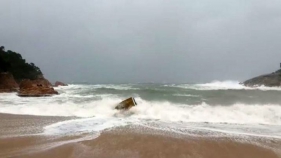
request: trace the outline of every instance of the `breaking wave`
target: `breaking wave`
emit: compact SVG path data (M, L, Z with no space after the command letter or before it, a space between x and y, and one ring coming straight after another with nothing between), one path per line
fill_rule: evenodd
M93 90L100 89L106 89L123 90L136 90L139 88L135 88L134 89L133 84L103 84L88 85L82 84L71 84L67 86L60 86L55 88L58 90L89 90L89 89Z
M125 117L128 117L138 119L148 119L175 122L198 122L221 123L246 124L260 124L281 125L281 106L273 104L257 105L251 105L240 103L234 104L230 106L220 105L209 105L205 103L196 105L178 104L167 101L148 101L138 97L136 99L138 106L134 107L129 111L130 115ZM14 94L6 94L6 101L10 100L11 103L5 105L1 105L0 110L1 113L21 114L45 116L65 116L88 117L114 118L115 117L122 116L119 111L114 109L114 108L118 102L122 101L122 98L114 97L105 97L101 99L78 104L72 101L68 101L61 103L59 102L60 98L53 97L51 98L19 98Z
M89 132L98 132L110 128L131 125L136 125L147 126L157 128L150 124L156 124L158 129L171 130L184 131L193 128L199 129L218 130L228 132L236 131L238 133L242 133L249 130L259 132L261 134L280 136L281 131L280 127L281 123L281 106L278 101L271 103L238 102L244 99L235 98L236 103L224 104L225 100L230 99L226 97L212 104L208 104L208 102L202 102L207 97L216 99L223 97L221 93L214 93L208 90L246 89L251 89L245 87L234 81L218 82L218 81L205 84L185 85L166 85L166 88L161 85L154 88L159 90L146 91L146 87L131 85L72 85L65 87L60 87L56 88L61 94L53 97L31 98L20 98L14 93L0 94L0 113L21 114L43 116L70 116L76 119L56 123L45 127L44 134L67 134ZM138 105L125 112L115 110L116 104L122 101L127 94L131 94L136 93L135 98ZM265 97L269 96L271 100L273 95L279 96L279 92L259 92L259 95L254 92L249 91L249 95L257 96L266 94ZM273 88L259 87L255 89L268 90L279 90L279 88ZM241 92L235 92L233 96L237 97ZM207 92L202 93L195 90L206 90ZM190 103L189 100L196 100ZM186 91L181 91L179 87ZM245 127L245 129L240 129L240 127ZM256 130L257 125L260 130ZM179 98L183 101L178 102ZM153 99L156 97L161 99Z
M261 90L265 91L272 90L281 91L281 87L268 87L264 86L252 87L247 87L243 85L243 84L238 81L213 81L213 82L201 84L189 84L171 85L167 85L165 86L169 86L181 88L199 90Z
M271 137L281 137L280 133L281 115L281 105L255 105L235 104L231 106L220 106L222 105L212 106L204 103L199 105L191 105L187 106L185 105L175 104L168 102L150 102L143 100L140 98L135 98L139 105L125 112L121 112L114 109L113 103L118 100L109 100L99 101L99 103L93 103L84 106L85 110L80 111L75 108L72 113L68 113L75 116L82 116L86 118L80 118L57 123L45 127L44 134L68 134L90 132L99 132L106 129L129 125L138 125L167 131L175 131L187 133L190 130L219 131L225 133L231 133L253 135L265 135Z

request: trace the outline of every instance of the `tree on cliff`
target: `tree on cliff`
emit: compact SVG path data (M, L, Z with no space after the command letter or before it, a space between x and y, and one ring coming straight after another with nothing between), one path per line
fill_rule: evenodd
M11 50L5 51L5 47L1 46L0 49L0 72L9 72L13 74L14 78L18 81L20 81L24 79L30 79L32 80L37 78L37 77L42 75L42 73L40 69L33 63L27 63L22 57L20 54L12 51Z

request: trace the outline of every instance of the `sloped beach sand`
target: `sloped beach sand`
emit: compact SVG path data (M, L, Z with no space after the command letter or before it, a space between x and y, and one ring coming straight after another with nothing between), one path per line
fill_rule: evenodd
M30 116L18 115L0 114L0 158L50 158L86 158L90 157L105 158L113 157L116 158L120 157L151 158L161 157L204 158L277 158L281 157L281 142L279 139L259 138L253 138L254 141L244 140L239 138L217 137L216 138L201 136L189 136L158 131L141 127L128 126L116 128L104 131L98 135L94 133L84 133L79 135L65 136L61 136L42 135L43 127L50 124L72 118L65 117L48 117Z

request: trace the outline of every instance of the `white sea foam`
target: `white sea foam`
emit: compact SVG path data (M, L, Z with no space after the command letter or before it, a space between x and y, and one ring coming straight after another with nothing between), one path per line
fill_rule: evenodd
M254 136L263 136L275 138L281 138L280 132L281 130L280 123L281 125L281 107L278 105L254 105L236 104L228 107L222 106L210 106L204 103L200 105L195 105L187 107L184 105L177 105L166 102L148 102L137 97L138 106L134 107L125 113L117 111L112 108L106 108L102 106L98 116L87 118L83 118L61 122L45 127L45 134L68 134L90 132L99 132L106 129L128 125L138 125L168 131L188 133L188 132L193 130L206 132L207 134L212 135L210 131L217 132L221 132L225 134L236 134Z
M77 104L73 102L69 101L61 103L57 102L57 100L49 100L46 98L29 98L29 101L24 98L13 98L18 101L13 101L13 104L1 105L0 108L0 112L2 113L21 114L33 115L46 116L75 116L79 117L104 116L112 116L114 113L113 106L120 101L122 100L120 99L104 99L96 101L94 101L86 103Z
M71 85L63 87L63 86L58 87L57 89L82 89L80 88L85 89L94 89L105 88L109 89L122 90L126 90L137 89L139 88L134 88L133 89L132 84L98 84L90 85L86 85L80 84L82 85Z
M200 122L221 123L244 124L262 124L281 125L281 105L252 105L242 104L238 103L230 106L225 106L221 105L211 106L205 103L197 105L192 105L176 104L168 102L150 102L137 98L138 105L130 110L135 114L130 117L146 119L152 119L173 122Z
M70 116L83 117L78 119L61 122L45 127L45 134L68 134L88 132L98 132L105 129L132 124L137 125L148 125L147 122L167 124L166 127L159 125L164 130L169 128L183 130L187 127L191 130L190 124L194 128L200 130L212 129L222 131L226 130L230 133L234 129L223 127L223 128L217 126L223 124L234 126L238 125L250 127L260 125L271 126L273 133L261 131L260 135L265 134L279 136L277 133L281 133L281 106L277 104L262 104L264 105L237 103L229 106L223 105L210 105L203 103L195 105L174 103L167 101L148 101L138 97L136 98L137 106L132 108L127 112L123 113L114 109L115 105L124 99L115 95L109 94L103 94L87 93L84 95L80 94L80 91L84 91L85 85L69 85L71 87L57 88L64 93L58 96L37 98L20 98L15 93L9 94L0 94L0 113L23 114L45 116ZM206 128L206 124L204 127L198 126L203 123L216 124L216 126ZM221 85L218 83L204 84L200 87L208 86ZM237 130L236 133L246 133L242 130ZM220 88L223 87L231 87L229 86L216 86ZM81 102L77 102L81 98Z
M79 134L83 133L94 132L99 132L105 129L127 125L127 122L123 121L125 120L120 118L119 119L107 117L100 117L96 118L94 117L92 118L86 118L76 119L60 122L47 126L43 129L45 129L44 134L51 135L65 134L69 135L74 134L80 133Z
M213 82L201 84L191 84L169 85L165 85L168 86L182 88L187 89L204 90L261 90L266 91L270 90L281 91L281 87L269 87L263 86L251 87L247 87L242 84L241 85L239 81L213 81Z
M186 94L173 94L173 96L178 96L182 97L180 96L185 97L193 97L197 98L201 96L198 95Z
M110 89L123 90L136 90L139 88L133 88L131 85L127 84L116 85L112 84L105 84L103 85L95 85L96 88L106 88Z
M273 104L255 105L251 105L239 103L230 106L220 105L209 105L205 103L194 105L179 104L168 102L169 101L164 102L146 101L139 97L135 99L139 105L129 111L134 114L128 117L140 119L151 119L164 121L177 122L179 121L184 122L201 122L222 123L245 124L260 124L281 125L281 106ZM89 117L114 117L120 112L114 109L114 107L118 102L122 101L122 98L112 97L95 100L78 104L72 101L68 101L60 103L58 97L46 98L20 98L13 94L8 94L4 97L0 98L2 100L0 108L1 113L23 114L49 116L66 116Z
M135 99L139 105L129 110L134 114L129 117L144 119L154 119L166 121L202 122L223 123L252 124L262 124L281 125L281 106L276 104L268 104L262 105L254 104L250 105L241 103L237 103L230 106L220 105L209 105L205 103L194 105L179 104L168 102L169 101L164 102L146 101L139 97ZM61 98L57 96L48 98L21 98L16 96L16 94L5 94L0 97L1 101L0 112L4 113L23 114L49 116L61 116L94 117L114 117L119 111L115 110L114 107L118 102L122 101L122 98L114 97L105 97L101 99L82 103L77 103L70 101L60 102Z

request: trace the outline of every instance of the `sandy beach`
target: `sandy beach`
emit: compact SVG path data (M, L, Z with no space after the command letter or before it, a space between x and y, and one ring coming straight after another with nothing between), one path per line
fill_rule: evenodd
M72 119L68 117L46 117L4 114L0 114L0 158L50 158L82 158L95 157L99 158L118 157L134 157L145 158L149 157L153 158L160 157L209 158L276 158L280 157L281 141L277 139L253 138L254 141L245 141L241 138L235 138L219 137L215 138L202 136L194 136L171 133L149 129L143 127L129 126L115 128L103 131L98 135L91 133L85 133L78 135L53 135L55 136L41 134L44 126L60 121Z
M221 0L202 0L198 1L178 0L141 0L137 1L127 0L101 0L97 1L61 0L0 0L0 86L0 158L281 158L281 4L281 0L266 1L262 0L235 0L231 1Z

